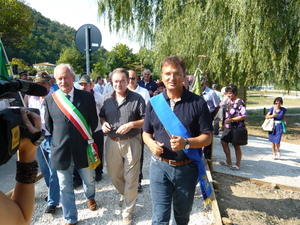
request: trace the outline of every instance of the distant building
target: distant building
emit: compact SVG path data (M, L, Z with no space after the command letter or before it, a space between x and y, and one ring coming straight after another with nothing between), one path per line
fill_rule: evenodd
M49 62L45 62L41 63L33 64L33 66L36 70L45 69L54 69L56 65L55 64L47 63Z

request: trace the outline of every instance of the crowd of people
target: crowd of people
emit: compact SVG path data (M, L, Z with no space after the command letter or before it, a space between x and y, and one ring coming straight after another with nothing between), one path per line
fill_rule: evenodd
M222 165L228 166L233 170L240 170L242 155L241 145L234 145L236 160L232 162L229 144L232 140L232 127L245 127L246 109L244 101L237 97L237 85L229 85L220 89L219 84L213 84L212 89L207 86L207 77L201 77L202 94L197 96L192 91L193 76L187 76L185 60L178 56L171 56L164 59L161 64L161 80L154 82L149 69L144 70L140 80L134 70L118 68L111 72L104 83L103 77L97 77L93 83L90 77L84 73L75 85L75 72L70 64L61 64L55 67L53 76L43 72L38 72L33 81L47 88L47 95L41 97L25 95L7 103L40 109L40 117L31 113L27 114L22 111L22 119L31 131L45 130L45 136L39 146L32 145L25 137L19 150L21 164L34 162L37 147L37 158L48 189L46 213L55 214L57 206L61 203L66 225L77 224L78 214L76 207L74 189L81 185L88 209L93 211L97 209L95 182L102 179L103 161L106 161L107 171L116 190L120 195L119 205L122 209L123 224L132 224L138 192L142 192L144 144L148 146L152 154L150 166L150 188L152 204L152 224L169 224L172 208L176 224L188 224L196 186L201 168L188 151L196 151L208 161L212 161L212 137L222 131L221 142L225 154L226 160L218 162ZM10 217L8 221L19 220L19 222L7 224L27 224L33 212L34 193L32 180L26 184L19 178L12 199L7 199L1 191L0 216L9 209L2 202L11 205L16 215L21 214L20 218ZM283 102L281 98L276 98L266 118L275 118L275 130L268 135L272 144L273 158L280 158L280 142L285 111L281 106ZM19 79L28 79L27 71L22 71ZM35 125L29 124L27 116L34 117ZM27 192L26 201L21 195L20 189ZM0 217L0 224L3 224L3 216ZM25 203L30 206L24 210ZM167 129L172 126L177 129Z

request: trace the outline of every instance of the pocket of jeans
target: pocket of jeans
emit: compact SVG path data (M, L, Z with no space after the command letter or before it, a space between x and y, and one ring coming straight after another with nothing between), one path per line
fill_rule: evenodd
M153 162L153 163L157 165L158 163L158 159L159 161L158 157L157 157L153 155L152 154L151 158Z

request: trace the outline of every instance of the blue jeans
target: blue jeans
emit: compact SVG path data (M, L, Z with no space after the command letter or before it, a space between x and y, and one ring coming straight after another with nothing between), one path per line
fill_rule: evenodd
M44 179L48 188L48 199L47 204L51 206L58 206L60 198L59 185L57 174L57 171L54 169L52 169L51 162L50 157L51 159L51 147L52 137L45 137L45 138L42 142L38 148L37 152L37 156L39 164L39 166L44 177Z
M73 177L74 163L72 159L71 158L71 163L70 167L66 170L57 170L58 177L60 188L60 194L62 205L63 213L67 223L77 223L77 217L78 215L75 202L75 196L73 186ZM78 169L78 172L83 182L84 195L87 200L91 200L95 198L95 189L94 170L90 170L87 166L86 168Z
M198 168L195 163L191 163L181 166L172 166L167 163L162 161L155 156L152 156L150 167L150 188L152 203L152 224L158 224L165 225L169 224L170 217L171 213L171 205L173 200L174 224L180 225L184 225L189 223L189 219L190 213L192 209L194 196L198 177Z

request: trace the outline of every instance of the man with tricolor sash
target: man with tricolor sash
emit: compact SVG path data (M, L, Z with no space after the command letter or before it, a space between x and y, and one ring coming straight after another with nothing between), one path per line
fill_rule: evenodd
M76 89L73 85L75 74L71 64L59 64L54 71L54 76L60 89L45 98L45 122L47 130L52 134L51 157L52 166L57 172L60 188L61 199L64 217L66 221L66 225L76 224L78 219L78 215L75 202L75 196L73 188L73 178L72 176L74 167L77 169L83 182L84 195L87 201L87 205L90 210L95 210L97 205L95 201L95 190L94 169L101 163L98 154L98 150L92 136L99 122L97 117L95 101L93 94L88 92Z
M143 129L143 140L153 154L151 158L150 169L150 188L152 203L152 224L169 224L172 206L173 201L173 212L175 224L186 225L189 223L189 218L192 207L197 181L199 179L200 186L203 197L205 203L209 202L212 192L212 190L207 178L202 157L201 148L210 144L212 139L211 134L213 130L207 105L203 98L190 92L183 87L183 82L186 76L186 65L183 59L177 56L171 56L164 59L161 64L161 76L166 88L164 92L150 99L150 103L147 104Z

